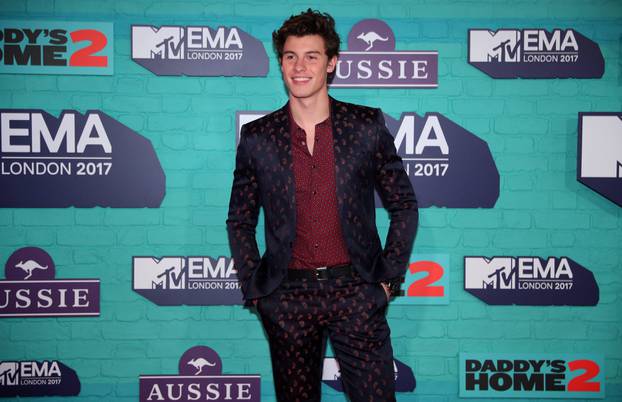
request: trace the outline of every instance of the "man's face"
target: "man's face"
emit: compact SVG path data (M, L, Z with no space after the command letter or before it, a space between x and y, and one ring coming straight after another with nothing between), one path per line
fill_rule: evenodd
M284 44L283 55L281 62L281 69L284 82L288 89L291 96L302 99L307 98L312 98L327 91L327 75L334 71L337 60L336 56L329 60L325 52L325 44L323 38L318 35L307 35L302 37L293 36L289 36Z

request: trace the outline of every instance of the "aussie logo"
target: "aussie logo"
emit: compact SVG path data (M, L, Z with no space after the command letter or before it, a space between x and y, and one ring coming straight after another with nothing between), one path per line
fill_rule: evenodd
M546 259L538 257L476 257L466 256L464 260L465 290L488 304L497 305L507 305L511 304L526 305L581 305L592 306L597 304L599 299L599 289L592 272L582 266L568 257L550 257Z
M56 74L113 75L113 24L100 22L40 21L29 21L1 20L0 25L0 73L17 74Z
M147 139L100 111L89 111L84 114L74 111L65 111L57 118L42 110L34 109L0 109L0 185L4 190L0 199L0 207L92 207L96 206L115 207L158 207L163 200L165 189L165 177L152 145ZM44 197L40 196L43 189L46 193Z
M469 43L468 60L470 64L494 78L601 78L604 73L604 59L598 45L574 29L556 29L549 31L542 29L500 29L496 31L485 29L469 29Z
M222 374L222 362L216 351L206 346L195 346L186 351L180 359L178 367L179 375L141 375L139 379L139 402L158 401L190 401L207 400L211 401L260 402L260 375L252 375Z
M8 259L5 265L6 280L0 280L0 317L39 317L62 316L98 316L100 312L100 281L96 279L55 279L55 265L49 254L42 249L35 247L24 247L14 252Z
M622 207L622 113L579 113L578 142L578 156L577 177L578 181Z
M337 64L334 77L330 85L334 87L372 87L405 88L414 87L433 88L438 86L438 51L395 51L396 40L392 29L383 21L376 19L367 19L359 22L353 26L348 36L348 50L340 52L340 56Z
M395 386L396 392L413 392L416 387L416 380L412 370L410 367L398 360L394 360L393 365L394 370ZM328 386L340 392L343 392L343 384L341 380L341 374L338 362L335 358L325 358L323 363L322 382Z
M59 361L53 360L49 361L4 361L0 362L0 397L35 396L74 396L79 394L81 386L78 376L74 370Z
M392 302L393 304L408 305L435 304L449 304L449 275L450 271L449 259L449 255L444 254L442 255L417 255L415 260L409 264L402 287L402 294L396 297Z
M574 398L589 399L605 397L604 367L604 360L603 356L564 354L559 355L543 354L530 354L526 355L504 354L460 353L460 397L469 398Z
M398 120L385 114L385 124L393 136L395 146L413 186L417 191L418 207L429 207L433 206L457 208L493 208L499 196L499 173L487 143L475 135L439 113L428 113L422 117L413 112L404 112ZM263 116L265 112L252 111L236 112L237 132L236 141L238 141L242 125ZM380 197L376 197L376 206L381 207Z
M234 305L243 304L242 294L238 284L237 272L234 267L233 259L228 257L220 257L214 258L205 256L189 257L172 256L159 258L153 257L133 257L133 289L146 298L159 305Z
M132 59L137 63L157 75L220 76L266 76L268 71L268 58L265 50L261 42L239 28L221 26L214 28L203 26L166 26L158 27L147 25L132 25Z

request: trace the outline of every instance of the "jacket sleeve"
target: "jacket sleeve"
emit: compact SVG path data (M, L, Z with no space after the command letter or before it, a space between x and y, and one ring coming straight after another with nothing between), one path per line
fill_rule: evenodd
M226 221L229 243L243 294L247 293L249 280L255 270L259 268L261 260L256 240L256 229L261 201L260 192L253 158L251 152L245 126L242 126L240 142L237 149L236 162L229 206L228 217Z
M382 262L387 273L387 279L401 278L405 274L408 264L418 224L418 210L417 201L410 180L403 166L401 157L397 154L393 137L386 128L382 111L378 109L377 122L377 141L374 160L375 164L375 181L376 189L383 203L389 214L390 224L382 255Z

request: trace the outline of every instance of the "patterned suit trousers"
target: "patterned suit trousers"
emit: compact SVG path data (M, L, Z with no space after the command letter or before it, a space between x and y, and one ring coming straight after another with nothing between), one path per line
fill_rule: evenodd
M279 402L316 402L321 400L321 383L325 341L329 337L336 358L339 364L344 391L352 402L395 402L395 389L392 348L390 338L390 332L386 319L387 297L381 285L376 283L366 283L359 276L329 279L318 281L305 279L285 280L274 292L258 300L257 308L269 341L276 395Z

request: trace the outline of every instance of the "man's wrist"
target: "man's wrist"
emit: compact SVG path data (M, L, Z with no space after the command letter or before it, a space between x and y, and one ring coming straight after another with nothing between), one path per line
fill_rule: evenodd
M389 293L390 297L394 297L399 296L402 294L401 287L401 285L404 279L403 277L398 277L400 278L395 278L383 281L381 283L387 292Z

